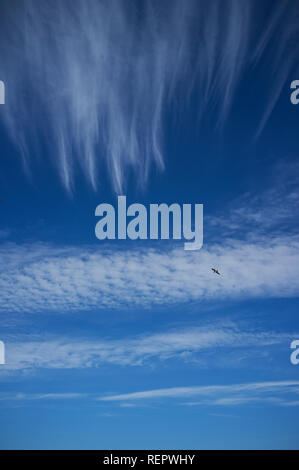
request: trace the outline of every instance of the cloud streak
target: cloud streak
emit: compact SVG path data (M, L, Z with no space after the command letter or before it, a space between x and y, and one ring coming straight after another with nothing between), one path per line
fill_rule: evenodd
M78 393L49 393L29 394L18 393L14 395L8 395L2 394L4 395L0 396L0 400L15 400L19 401L28 400L67 400L83 398L87 396L88 396L88 394Z
M216 229L221 229L221 233L226 237L236 236L242 238L254 240L263 237L267 236L270 231L272 237L296 234L298 231L298 224L295 215L298 209L299 201L299 193L298 189L299 179L299 167L298 163L284 161L275 165L270 174L271 180L271 185L264 188L262 192L247 192L231 202L229 208L225 213L216 214L212 217L208 216L205 220L210 235L213 236Z
M209 358L209 364L213 360L223 366L232 365L229 356L233 350L234 366L238 366L238 358L244 356L244 348L246 348L246 358L249 360L261 355L261 351L280 344L288 344L293 336L289 334L280 334L270 331L250 330L247 326L246 330L231 322L227 324L217 324L202 326L195 325L191 328L177 330L175 329L158 333L139 336L134 338L110 339L101 338L95 339L80 339L57 337L50 337L30 339L26 338L9 338L6 342L6 364L2 366L0 372L45 369L74 369L98 367L107 364L112 364L122 366L140 366L173 359L189 362L195 360L198 365L205 365L205 359ZM219 361L219 348L222 352L222 361Z
M267 381L254 383L219 385L211 385L157 389L123 394L98 397L93 393L78 393L74 392L58 393L4 393L0 394L0 400L6 403L10 401L16 401L20 403L27 401L39 401L82 400L97 401L104 405L113 405L115 403L123 408L130 408L148 402L158 404L162 404L166 401L175 405L194 406L226 407L237 406L255 406L261 404L271 406L289 406L294 407L299 405L299 401L297 399L299 391L299 381ZM198 397L199 401L181 401L192 397Z
M258 0L214 0L210 2L194 0L166 0L162 3L155 0L132 1L106 0L25 1L5 0L1 3L0 43L1 47L0 62L2 78L8 85L7 103L1 117L11 138L18 148L27 172L33 171L40 159L48 155L57 170L63 185L71 193L75 186L75 174L81 171L90 185L96 189L104 171L108 171L115 191L122 191L128 174L133 174L140 185L144 184L153 166L164 169L163 137L167 111L176 107L184 114L193 91L198 97L198 115L203 116L206 110L217 109L218 124L223 122L229 111L236 89L246 70L259 64L270 51L271 60L268 69L271 84L269 102L266 107L260 129L265 125L298 54L298 27L295 19L298 15L297 3L287 0L271 1L269 10ZM295 54L289 55L290 43Z
M121 402L126 401L130 402L141 401L150 401L170 399L184 399L192 397L200 397L201 401L183 403L190 406L209 405L219 405L226 406L247 404L251 402L266 402L274 404L285 405L289 403L294 404L295 402L289 400L289 396L299 395L299 381L267 381L261 382L242 384L224 385L214 385L170 388L158 389L115 395L111 395L104 397L99 397L97 400L107 402Z

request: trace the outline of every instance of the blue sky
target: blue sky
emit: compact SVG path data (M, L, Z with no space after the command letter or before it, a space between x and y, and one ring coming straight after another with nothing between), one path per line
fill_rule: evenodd
M299 272L298 204L299 200L298 108L290 103L290 82L298 78L298 6L296 1L165 1L162 6L156 1L97 1L52 3L45 1L1 2L0 48L0 79L5 82L6 102L0 106L0 205L0 340L6 343L6 365L0 365L0 449L124 449L129 448L250 449L298 449L299 367L290 363L290 342L298 338ZM200 251L183 251L183 241L98 241L95 236L95 207L104 201L116 205L117 195L126 194L129 203L204 203L204 245ZM217 266L220 277L210 270Z

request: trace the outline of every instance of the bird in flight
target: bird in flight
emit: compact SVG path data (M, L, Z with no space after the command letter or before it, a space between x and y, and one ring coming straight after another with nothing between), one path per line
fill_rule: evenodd
M211 268L213 272L219 275L220 275L219 271L217 269L213 268Z

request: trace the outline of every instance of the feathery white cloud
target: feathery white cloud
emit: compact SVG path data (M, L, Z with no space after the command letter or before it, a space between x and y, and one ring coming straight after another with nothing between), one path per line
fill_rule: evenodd
M260 403L271 406L298 406L299 402L296 398L299 393L299 381L267 381L261 382L240 384L195 386L191 387L182 387L158 389L115 395L103 396L99 397L93 393L78 393L74 392L58 393L0 393L0 400L6 403L10 401L17 401L21 403L24 401L49 400L94 400L106 405L110 405L116 403L123 408L127 408L148 402L155 403L164 403L166 399L175 405L194 406L210 406L217 407L221 406L228 407L228 406L257 405ZM186 402L181 400L192 397L199 397L199 400Z
M30 394L20 393L12 394L8 394L2 393L4 394L0 394L0 401L14 400L18 401L31 400L64 400L81 399L88 396L88 394L82 393L42 393Z
M35 370L45 368L60 369L90 368L108 364L124 366L138 366L173 359L189 362L195 361L199 365L205 365L206 353L210 365L213 361L223 367L223 362L219 361L219 351L221 347L221 356L227 366L231 364L229 357L233 350L234 366L238 366L238 356L242 357L246 348L246 359L254 361L257 355L261 357L261 352L275 345L289 344L294 335L277 333L269 331L261 331L243 328L231 322L227 324L216 323L203 326L196 326L186 329L175 329L158 333L118 339L105 339L101 338L86 340L60 337L27 339L17 338L6 341L6 364L2 366L0 372Z
M74 188L74 175L80 169L92 187L96 188L104 167L108 169L114 188L119 192L125 182L125 176L133 172L140 184L145 183L152 165L163 168L162 144L166 109L174 103L183 113L193 90L199 95L198 115L203 116L205 111L216 107L217 115L222 123L229 110L237 87L248 67L256 66L266 56L270 57L268 68L270 88L260 129L264 126L280 94L290 71L297 63L299 29L295 17L299 14L296 2L285 0L273 1L267 15L260 0L214 0L210 2L194 0L145 0L139 3L114 0L67 0L61 1L38 0L2 0L0 20L0 54L1 79L9 84L5 113L1 116L9 134L21 153L27 172L34 169L37 155L50 156L64 186L71 192ZM41 113L46 127L41 128Z
M199 396L202 400L194 402L188 402L183 404L194 406L197 405L221 405L225 406L232 405L239 405L251 402L265 401L274 404L285 404L294 402L290 401L290 397L298 395L299 391L299 381L270 381L266 382L261 382L241 384L196 386L188 387L181 387L158 389L115 395L111 395L97 398L99 401L110 402L115 402L147 400L179 399Z

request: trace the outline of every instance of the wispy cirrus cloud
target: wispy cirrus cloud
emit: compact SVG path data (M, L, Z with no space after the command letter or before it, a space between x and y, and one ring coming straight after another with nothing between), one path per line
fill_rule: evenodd
M14 400L18 401L33 400L66 400L81 399L88 396L90 394L80 393L76 393L70 392L72 393L45 393L27 394L23 393L7 394L0 394L0 401Z
M253 241L271 233L271 237L285 236L286 232L289 236L298 233L298 219L296 215L299 207L299 193L298 189L299 181L299 166L297 162L283 161L275 165L267 178L271 177L271 184L264 183L263 191L249 191L232 201L225 211L206 218L206 224L209 231L209 235L215 235L215 231L221 229L222 236L229 237L236 236L239 238L243 237Z
M102 397L98 397L98 401L109 402L126 402L131 403L143 401L160 402L171 401L176 404L183 404L189 406L233 406L259 402L284 406L289 404L295 406L294 396L298 396L299 390L299 381L267 381L263 382L240 384L218 385L211 385L157 389L114 395L110 395ZM200 397L200 401L183 402L180 400L193 397Z
M298 47L298 4L288 0L270 1L268 10L259 0L214 0L210 2L194 0L167 0L163 2L152 0L137 2L117 0L99 1L95 0L33 1L2 0L1 5L0 41L1 47L0 60L2 79L8 83L7 103L2 117L9 134L21 153L25 167L29 171L35 169L37 154L50 155L63 184L70 193L74 188L76 171L81 169L91 187L95 189L106 166L116 191L123 189L127 173L133 172L140 184L145 183L152 165L164 168L163 141L165 113L175 103L183 114L193 91L198 97L198 115L203 116L206 110L216 109L221 124L229 111L236 89L246 70L255 67L267 56L270 88L269 95L265 100L264 116L260 126L260 131L271 113L289 73L297 63ZM41 129L41 113L46 126Z
M20 371L44 369L71 369L92 368L107 364L112 364L120 366L136 366L149 365L173 359L186 362L191 362L195 361L197 365L205 367L206 363L214 363L221 367L238 366L240 357L244 365L244 349L246 353L246 361L254 361L265 352L269 352L269 348L289 344L294 335L261 330L238 325L231 322L226 323L215 323L203 326L194 325L188 328L173 329L153 334L144 334L140 336L117 339L98 338L94 339L78 339L56 336L30 339L25 337L8 338L6 342L6 364L2 366L0 372L15 371ZM222 362L219 358L219 350L223 351L221 355ZM264 364L268 364L266 356ZM233 355L233 362L229 356Z
M255 406L261 404L271 406L298 406L299 402L296 398L299 393L299 381L266 381L262 382L239 384L195 386L158 389L122 394L118 395L98 396L94 393L79 393L75 392L57 393L0 393L0 400L6 403L11 401L20 403L28 401L55 401L84 400L101 402L102 405L110 405L116 404L123 408L130 408L142 404L149 403L158 405L166 401L174 405L215 407L248 406ZM183 401L181 400L197 397L197 401Z

